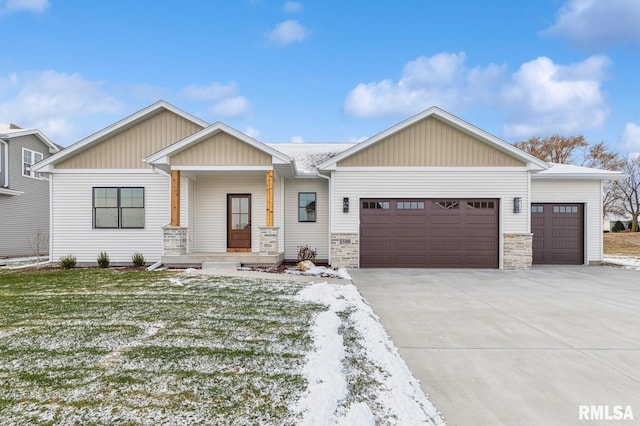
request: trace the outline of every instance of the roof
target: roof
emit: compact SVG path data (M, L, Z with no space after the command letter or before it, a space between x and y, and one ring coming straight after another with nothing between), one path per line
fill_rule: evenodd
M97 132L77 142L56 154L46 159L34 166L34 171L40 171L47 166L56 164L71 156L83 151L94 145L99 143L105 138L117 131L125 128L140 120L145 118L163 109L174 113L203 127L210 125L205 121L198 118L184 111L165 101L160 100Z
M625 177L624 173L617 171L611 171L566 164L551 163L551 168L533 174L531 179L575 179L598 180L615 180Z
M12 128L10 125L4 128L0 127L0 139L8 139L31 135L33 135L49 148L49 153L53 154L58 153L61 149L58 145L53 142L47 137L38 129L28 129Z
M260 142L241 132L236 130L221 122L217 122L179 141L174 143L159 151L145 158L145 162L151 164L157 163L162 164L167 164L165 157L174 155L187 148L199 142L205 138L220 132L224 132L233 136L254 147L259 150L264 152L272 156L285 163L291 163L292 159L283 153Z
M338 162L394 134L428 117L436 117L451 125L459 130L483 141L494 148L523 162L530 164L533 169L543 170L549 168L549 164L515 147L511 144L437 107L433 106L428 109L376 135L369 138L334 157L318 165L318 169L330 169L335 167Z
M329 160L344 151L354 146L352 143L310 143L271 143L267 145L291 157L294 161L295 167L298 174L316 174L318 165Z

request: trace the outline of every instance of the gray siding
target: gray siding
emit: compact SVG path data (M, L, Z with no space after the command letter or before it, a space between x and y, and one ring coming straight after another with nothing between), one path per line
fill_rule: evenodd
M44 238L45 242L42 253L48 253L49 245L49 181L22 176L22 147L43 153L44 158L50 157L49 148L35 136L30 135L8 139L9 149L9 189L25 192L21 195L8 195L0 194L0 257L34 255L34 250L31 246L30 239L33 243L39 234Z

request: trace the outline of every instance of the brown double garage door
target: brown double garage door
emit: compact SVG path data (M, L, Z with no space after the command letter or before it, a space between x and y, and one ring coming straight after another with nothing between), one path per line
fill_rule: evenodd
M360 199L360 267L417 267L448 268L497 268L499 264L498 248L499 212L499 201L494 199Z

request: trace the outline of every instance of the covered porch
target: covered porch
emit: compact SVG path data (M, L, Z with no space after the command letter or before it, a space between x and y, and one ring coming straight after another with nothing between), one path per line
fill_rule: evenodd
M162 262L167 265L183 265L196 266L211 262L238 263L245 265L278 265L284 260L283 215L282 206L284 183L283 176L292 172L291 159L261 143L218 122L145 159L157 171L170 177L170 222L162 228L163 236L163 249Z

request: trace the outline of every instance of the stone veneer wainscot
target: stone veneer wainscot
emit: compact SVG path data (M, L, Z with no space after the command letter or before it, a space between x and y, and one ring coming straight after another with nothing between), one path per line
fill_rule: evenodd
M349 268L353 269L359 267L359 235L356 233L336 233L331 235L331 266L339 268Z
M504 269L526 270L531 268L532 264L532 243L533 233L505 233L504 236L503 252L504 256L503 265Z

